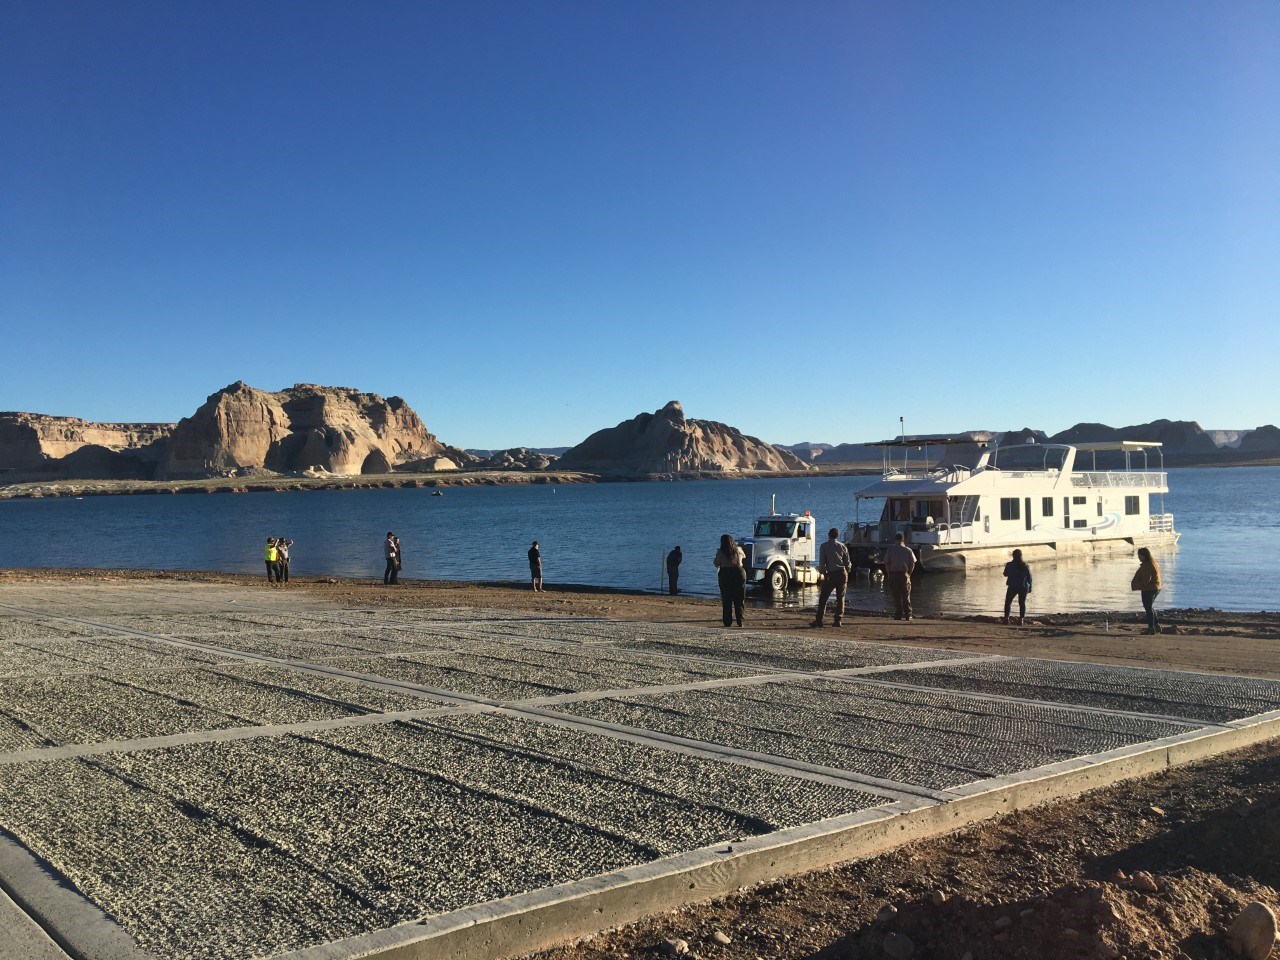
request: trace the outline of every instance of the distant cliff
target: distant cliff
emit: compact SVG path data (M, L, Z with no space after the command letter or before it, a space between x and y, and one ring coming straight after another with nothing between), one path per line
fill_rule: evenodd
M808 466L794 454L750 436L722 423L686 418L679 402L673 400L653 414L643 413L614 427L598 431L564 453L555 464L558 469L587 471L617 476L690 473L734 473L746 471L786 472L807 470Z
M165 442L175 425L164 423L97 423L77 418L18 412L0 412L0 473L52 473L73 478L141 479L151 476L163 455Z
M431 462L435 469L454 469L476 462L473 456L440 442L401 397L387 398L346 388L302 384L277 392L266 392L238 382L214 393L194 414L176 424L109 424L26 413L0 413L0 477L161 480L206 478L267 472L347 475L387 473L401 464Z
M1020 445L1029 441L1074 444L1118 441L1123 440L1160 442L1165 465L1174 466L1248 464L1280 458L1280 429L1270 424L1250 430L1205 430L1195 421L1160 420L1118 428L1099 423L1080 423L1050 436L1039 430L1025 427L1000 433L1002 446ZM834 445L810 442L790 447L804 459L823 466L872 462L880 462L881 448L849 443ZM1117 458L1100 455L1097 462L1109 464Z

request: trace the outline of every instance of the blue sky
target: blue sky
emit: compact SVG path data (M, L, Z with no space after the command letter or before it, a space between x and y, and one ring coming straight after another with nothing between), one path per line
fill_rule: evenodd
M2 0L0 171L0 407L111 420L176 420L237 378L268 390L313 381L405 397L443 441L473 447L574 444L591 432L679 398L689 416L721 420L772 442L868 440L910 431L1138 423L1161 416L1230 429L1280 421L1280 3L885 3L704 0L613 2L78 2Z

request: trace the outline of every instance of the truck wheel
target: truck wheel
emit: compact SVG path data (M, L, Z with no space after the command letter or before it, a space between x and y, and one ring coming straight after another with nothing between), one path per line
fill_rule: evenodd
M768 574L768 584L771 589L778 592L785 591L789 585L790 579L788 572L785 567L779 564L770 568Z

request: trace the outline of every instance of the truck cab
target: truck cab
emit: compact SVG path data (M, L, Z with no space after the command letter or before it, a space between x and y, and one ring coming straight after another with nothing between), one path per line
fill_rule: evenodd
M749 584L764 585L777 592L807 584L816 584L818 580L816 557L816 521L807 511L803 514L780 514L775 512L756 518L752 536L743 538L740 543L746 555L745 567Z

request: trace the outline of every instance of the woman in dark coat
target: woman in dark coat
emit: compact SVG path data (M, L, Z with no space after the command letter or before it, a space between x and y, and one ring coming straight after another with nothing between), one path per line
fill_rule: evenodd
M718 571L718 582L722 603L722 617L724 626L729 627L735 617L738 627L743 626L743 616L746 572L744 567L745 555L743 551L735 542L732 536L726 533L720 539L720 549L715 553L714 564Z

